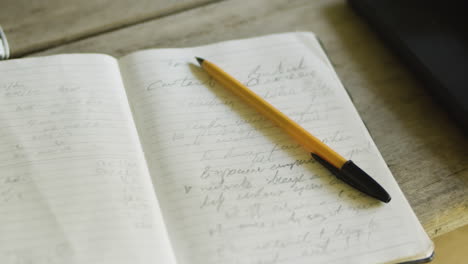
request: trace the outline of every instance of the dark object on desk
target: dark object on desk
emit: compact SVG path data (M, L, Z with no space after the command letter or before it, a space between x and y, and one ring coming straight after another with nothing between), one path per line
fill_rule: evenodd
M348 0L349 4L374 27L377 31L399 54L420 77L433 94L446 108L465 130L468 131L468 20L466 14L468 7L468 3L464 1L456 1L414 0L410 1L400 0Z

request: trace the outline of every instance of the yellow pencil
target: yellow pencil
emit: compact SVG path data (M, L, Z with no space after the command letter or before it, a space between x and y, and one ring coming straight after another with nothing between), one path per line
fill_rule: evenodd
M390 195L374 180L366 173L351 161L346 159L329 147L298 124L233 77L214 64L197 56L196 58L201 67L215 80L224 87L227 88L242 99L249 105L254 108L264 116L272 121L286 132L308 151L310 152L315 159L327 168L340 179L357 189L367 194L384 202L388 203L391 199Z

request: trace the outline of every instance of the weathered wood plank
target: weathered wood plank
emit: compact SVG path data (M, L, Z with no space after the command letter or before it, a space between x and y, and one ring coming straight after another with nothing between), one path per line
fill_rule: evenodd
M92 35L155 18L215 1L216 0L136 0L132 1L122 0L89 0L73 1L51 0L34 1L26 0L6 0L1 2L0 11L0 23L6 34L10 44L11 56L17 57L30 52L39 50L65 43Z
M248 37L271 33L300 30L315 32L321 38L342 81L347 88L362 118L365 122L384 158L428 233L433 237L468 223L468 145L462 131L458 129L446 114L407 69L385 47L365 23L360 20L344 2L337 0L310 1L306 0L270 0L222 2L178 14L88 39L43 52L35 55L54 54L68 52L101 52L118 56L143 48L182 47L209 43L228 39Z

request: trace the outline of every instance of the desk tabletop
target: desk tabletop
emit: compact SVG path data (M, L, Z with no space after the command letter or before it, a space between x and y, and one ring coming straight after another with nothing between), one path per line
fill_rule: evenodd
M139 49L195 46L226 40L290 31L312 31L321 39L342 82L347 89L381 153L421 222L430 236L435 237L468 223L468 143L465 135L410 72L359 17L341 0L292 0L222 1L184 0L133 1L130 7L126 1L88 0L54 9L51 4L58 1L36 2L33 7L26 5L27 0L20 0L24 8L18 11L12 6L19 6L15 1L0 12L1 22L10 41L13 56L38 56L65 53L95 52L108 54L118 57ZM19 13L28 15L27 20L21 21L14 15Z

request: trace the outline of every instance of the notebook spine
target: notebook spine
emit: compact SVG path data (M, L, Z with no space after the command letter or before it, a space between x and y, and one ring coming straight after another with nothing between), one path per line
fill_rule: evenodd
M5 34L3 30L0 25L0 60L5 60L9 59L10 55L10 52L8 42Z

